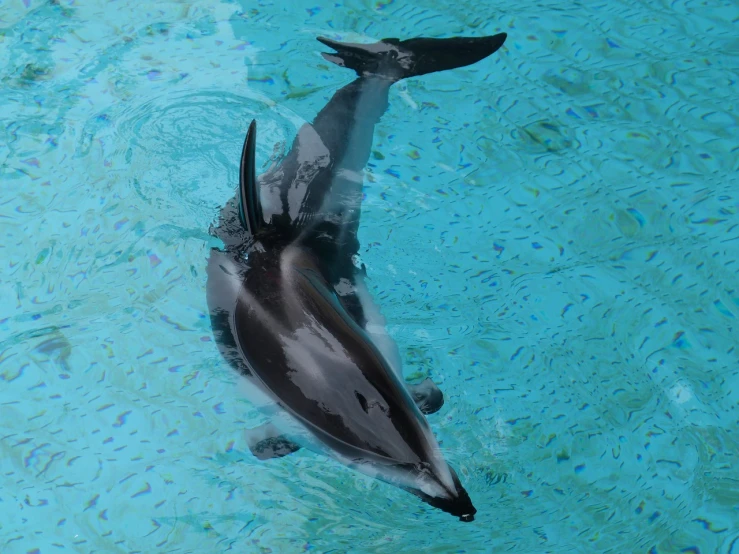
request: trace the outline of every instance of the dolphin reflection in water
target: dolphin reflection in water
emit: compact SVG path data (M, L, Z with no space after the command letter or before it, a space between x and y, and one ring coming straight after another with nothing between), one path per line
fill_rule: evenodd
M468 522L473 520L476 509L454 470L445 460L424 415L439 410L444 397L429 378L418 386L404 383L397 346L385 331L384 321L364 282L364 267L357 263L358 239L364 168L370 156L374 127L387 108L389 87L402 79L474 64L495 52L504 44L506 34L477 38L418 38L409 40L387 39L371 44L341 43L324 38L317 39L335 52L322 54L326 60L355 71L358 77L336 93L311 123L301 127L288 154L280 163L257 178L255 171L256 122L251 122L242 151L239 191L223 208L214 234L223 241L223 248L212 248L208 263L207 297L214 336L223 356L248 382L256 403L273 418L271 422L249 432L251 450L260 460L287 455L303 446L316 449L353 468L411 492L429 504Z

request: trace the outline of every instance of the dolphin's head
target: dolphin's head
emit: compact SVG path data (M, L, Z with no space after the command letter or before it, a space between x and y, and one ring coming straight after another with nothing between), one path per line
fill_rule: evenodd
M432 506L459 518L464 522L474 521L474 515L477 511L473 505L468 493L462 485L456 473L451 466L446 466L452 478L453 488L445 484L445 476L437 475L432 466L425 464L417 471L417 487L409 488L409 491L418 496L425 502Z
M457 476L444 459L433 433L413 397L363 327L358 324L324 274L313 253L299 245L288 245L277 255L250 251L248 276L239 283L238 297L232 318L222 320L234 329L229 352L235 351L257 383L335 458L370 475L412 492L431 505L467 521L472 521L475 509ZM433 411L443 404L443 394L428 380L412 388L423 410ZM230 268L220 263L214 272L227 272Z

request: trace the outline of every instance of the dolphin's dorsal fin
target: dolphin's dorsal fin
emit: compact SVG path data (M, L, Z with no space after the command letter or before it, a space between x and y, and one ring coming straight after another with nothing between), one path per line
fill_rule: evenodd
M256 121L252 120L248 130L243 147L240 165L239 180L239 216L242 224L253 236L258 233L262 225L263 219L258 184L256 178L256 165L255 161L256 145Z

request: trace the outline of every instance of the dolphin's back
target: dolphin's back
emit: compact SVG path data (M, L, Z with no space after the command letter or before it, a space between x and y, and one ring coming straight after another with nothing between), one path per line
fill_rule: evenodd
M490 37L419 38L402 41L390 38L371 44L343 43L320 37L320 42L334 49L335 53L323 53L324 58L340 66L352 69L358 74L356 79L337 91L311 124L306 124L299 130L290 150L281 163L259 179L255 178L255 123L251 124L243 148L240 175L240 216L244 227L250 230L273 230L292 240L300 235L304 242L315 241L323 251L323 260L331 264L343 263L358 251L357 236L363 192L364 169L371 153L374 127L388 107L388 91L392 84L402 79L470 65L488 56L500 48L507 37L502 33Z
M234 325L239 344L252 376L256 377L284 408L318 434L352 447L362 452L403 464L415 464L426 461L434 454L434 444L426 440L430 435L428 425L404 387L376 347L345 309L316 266L310 253L293 247L282 259L283 268L288 256L291 268L288 275L266 265L259 270L253 265L245 282L246 293L240 295L235 312ZM261 275L252 281L249 275Z

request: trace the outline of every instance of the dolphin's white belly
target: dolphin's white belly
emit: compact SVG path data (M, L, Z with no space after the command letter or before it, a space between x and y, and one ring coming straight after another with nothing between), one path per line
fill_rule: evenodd
M396 342L388 335L386 327L386 320L375 302L362 277L358 276L354 283L355 292L362 308L366 321L365 330L372 341L382 354L398 377L403 381L402 362L399 349Z

